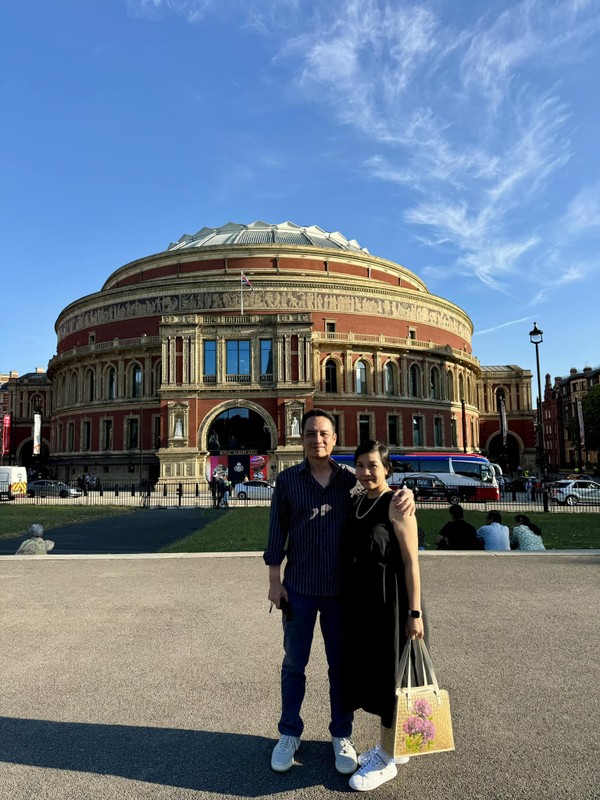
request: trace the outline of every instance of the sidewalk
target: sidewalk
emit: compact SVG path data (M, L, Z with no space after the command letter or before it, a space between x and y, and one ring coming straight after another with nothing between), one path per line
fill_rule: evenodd
M268 613L266 571L261 558L249 553L216 558L201 555L120 557L0 558L0 661L2 681L0 708L0 800L138 800L198 800L202 798L297 798L307 800L356 796L334 769L328 733L326 666L320 636L315 639L304 711L306 731L293 771L278 776L268 768L279 707L278 671L281 658L280 616ZM372 797L469 800L597 799L600 777L597 752L598 684L600 557L583 552L577 555L543 553L503 558L488 554L423 553L422 569L431 627L431 649L441 684L450 691L457 752L418 758L399 770L398 778L378 789ZM355 741L360 750L372 745L378 732L375 718L361 712L356 718ZM368 632L360 631L357 641L368 647Z

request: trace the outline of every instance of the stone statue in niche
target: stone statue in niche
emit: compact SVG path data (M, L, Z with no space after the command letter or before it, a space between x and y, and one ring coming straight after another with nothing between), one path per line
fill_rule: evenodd
M183 438L183 425L181 417L177 417L175 421L174 432L174 438Z
M300 424L299 420L298 415L294 414L291 419L291 436L300 436Z

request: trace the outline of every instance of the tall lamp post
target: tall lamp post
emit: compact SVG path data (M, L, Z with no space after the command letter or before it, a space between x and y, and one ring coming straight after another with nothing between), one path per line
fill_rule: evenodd
M538 428L537 444L538 458L542 476L543 485L545 485L546 470L543 428L541 382L539 354L539 346L543 341L543 331L537 328L537 323L534 321L534 328L529 332L530 342L535 345L537 374L538 394L537 406Z
M462 433L463 451L466 455L467 451L467 429L466 406L466 402L464 398L461 398L462 429Z

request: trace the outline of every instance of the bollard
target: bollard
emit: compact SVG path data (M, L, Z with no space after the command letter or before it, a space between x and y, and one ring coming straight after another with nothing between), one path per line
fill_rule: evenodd
M195 490L195 496L198 497L199 497L199 485L196 481Z
M163 484L163 496L166 497L167 497L167 483Z
M547 489L544 489L543 494L543 511L547 513L549 512L549 493Z
M114 489L115 497L117 497L119 496L119 485L118 482L115 486L115 491Z
M512 489L512 501L515 502L516 502L516 490L514 489Z
M182 483L180 483L179 482L177 491L178 495L178 505L180 506L182 505L182 501L183 489Z
M104 496L104 490L102 485L100 485L99 492L99 496L102 497Z
M131 487L131 496L134 497L135 497L135 486L132 482Z

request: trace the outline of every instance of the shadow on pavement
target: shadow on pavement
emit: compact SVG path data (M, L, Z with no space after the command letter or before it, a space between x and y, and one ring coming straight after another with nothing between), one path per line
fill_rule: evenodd
M303 741L296 758L297 763L291 771L283 775L274 773L268 767L274 740L263 737L230 733L161 728L79 723L0 717L0 761L43 768L93 773L218 794L252 797L291 791L317 785L337 792L348 787L348 778L332 772L332 750L329 742Z

